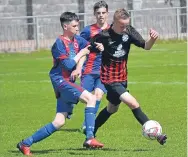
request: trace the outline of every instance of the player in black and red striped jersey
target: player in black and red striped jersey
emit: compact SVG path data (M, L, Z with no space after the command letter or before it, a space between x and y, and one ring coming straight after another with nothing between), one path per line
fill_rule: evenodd
M104 47L104 52L103 50L102 54L101 75L100 76L101 81L105 86L107 90L107 99L109 102L107 106L100 112L96 119L95 124L95 135L98 129L98 128L102 126L108 119L111 115L117 111L121 102L128 105L128 107L132 110L133 114L139 123L142 125L149 120L145 113L141 110L140 106L136 99L128 92L127 87L127 65L128 57L131 45L133 44L146 50L150 50L158 37L158 33L154 29L150 29L149 35L150 35L149 39L145 41L139 33L135 29L135 28L129 25L130 19L128 12L124 9L118 9L114 15L114 19L113 23L109 29L100 33L91 39L91 46L96 42L102 43ZM166 141L167 137L166 135L159 135L157 139L159 143L163 145Z

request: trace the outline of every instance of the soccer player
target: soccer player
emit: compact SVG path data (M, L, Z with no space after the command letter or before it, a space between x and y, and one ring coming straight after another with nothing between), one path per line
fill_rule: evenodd
M94 91L97 101L96 100L95 110L95 114L97 113L103 94L106 93L106 90L104 86L101 82L100 78L100 74L101 58L102 56L100 52L98 53L94 52L90 52L90 54L88 55L83 67L81 79L81 86L85 89L90 92ZM88 41L97 34L101 31L109 28L109 24L107 23L108 13L108 4L104 1L100 1L96 3L95 2L93 9L96 20L96 23L89 25L84 28L80 34L80 35ZM84 120L84 122L82 128L84 132L86 127L85 124L86 124Z
M102 43L104 47L104 51L102 53L101 75L100 77L102 82L107 90L107 96L108 104L99 114L96 119L95 123L95 127L94 134L96 134L98 128L102 126L109 118L113 114L118 111L119 106L121 102L128 105L138 122L142 125L149 120L145 113L141 109L139 104L135 98L128 92L127 87L127 64L129 52L131 44L133 44L146 50L150 50L158 37L158 33L154 29L150 29L149 38L146 42L139 33L135 29L135 28L129 25L130 19L128 12L124 9L118 9L114 14L113 20L113 24L111 26L107 31L103 31L94 37L91 41L91 46L96 42ZM167 136L165 135L161 135L157 137L157 141L162 145L166 142Z
M68 115L72 113L73 105L71 104L76 104L80 100L86 103L85 113L86 125L86 139L83 145L85 147L99 148L103 147L103 144L99 142L95 139L93 134L95 121L95 111L96 97L92 94L78 85L71 81L71 73L75 68L80 59L81 58L86 55L90 52L88 48L89 46L87 41L83 38L77 35L79 30L78 25L79 27L79 21L78 17L75 13L69 12L64 12L60 17L60 22L63 29L63 35L59 36L53 45L51 50L53 59L54 60L54 64L49 74L56 95L57 101L57 108L55 119L50 123L41 128L32 135L17 144L17 148L25 155L31 155L30 148L31 145L40 141L46 138L55 132L63 126ZM97 44L97 48L101 51L103 50L103 45L98 43Z

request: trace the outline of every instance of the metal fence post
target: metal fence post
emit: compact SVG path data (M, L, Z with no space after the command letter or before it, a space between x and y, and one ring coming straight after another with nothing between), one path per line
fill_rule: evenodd
M39 40L40 37L39 35L40 31L39 33L40 29L39 31L40 27L38 21L38 17L35 17L35 39L36 45L36 49L37 51L40 47L40 38Z
M181 30L180 25L180 12L179 8L176 8L176 28L177 34L177 38L180 39L180 28Z
M83 17L84 15L84 28L87 24L87 20L86 13L84 13Z
M134 27L134 11L132 10L130 10L131 23L132 24L130 25Z

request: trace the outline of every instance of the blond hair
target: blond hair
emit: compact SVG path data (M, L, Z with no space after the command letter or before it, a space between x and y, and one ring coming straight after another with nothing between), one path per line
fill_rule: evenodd
M123 8L119 9L117 9L114 14L114 20L125 19L129 18L130 16L128 12L128 11Z

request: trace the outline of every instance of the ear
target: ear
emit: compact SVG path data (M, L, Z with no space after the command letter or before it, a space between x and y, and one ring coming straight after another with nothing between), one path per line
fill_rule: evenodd
M63 24L63 29L66 30L67 30L67 24Z

